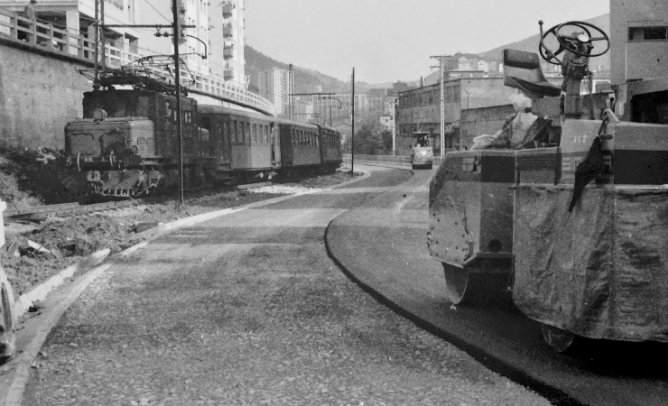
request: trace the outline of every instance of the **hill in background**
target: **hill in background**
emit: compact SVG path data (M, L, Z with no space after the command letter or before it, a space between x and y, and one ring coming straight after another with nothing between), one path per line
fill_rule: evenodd
M311 93L318 92L320 85L322 92L347 93L351 92L351 86L350 82L345 82L314 70L301 68L293 65L294 78L295 84L295 93ZM251 76L256 73L266 71L276 68L287 70L289 69L289 64L278 61L265 55L248 45L245 45L245 51L246 67L245 65L246 74ZM356 91L364 92L369 86L365 83L356 82Z

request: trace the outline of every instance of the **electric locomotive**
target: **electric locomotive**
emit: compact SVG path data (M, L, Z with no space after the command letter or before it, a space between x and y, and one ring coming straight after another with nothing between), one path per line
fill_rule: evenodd
M176 186L179 181L180 148L177 127L176 94L145 87L136 87L132 89L117 89L103 81L103 89L86 92L83 99L83 118L69 122L65 128L65 154L68 164L83 173L90 188L88 192L97 195L116 197L130 197ZM184 170L184 184L186 188L195 188L212 181L216 160L209 149L202 146L209 144L209 133L197 126L198 107L196 101L181 95L182 155ZM158 84L144 77L142 83Z

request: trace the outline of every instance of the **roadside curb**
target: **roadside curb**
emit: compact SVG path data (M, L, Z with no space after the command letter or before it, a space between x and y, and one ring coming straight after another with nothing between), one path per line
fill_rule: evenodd
M104 249L85 257L77 263L69 267L48 279L48 280L37 286L28 292L21 295L15 300L13 309L17 319L23 316L29 309L33 305L37 302L43 301L51 291L62 284L67 279L72 277L74 273L80 270L86 270L99 264L107 258L110 253L110 249Z

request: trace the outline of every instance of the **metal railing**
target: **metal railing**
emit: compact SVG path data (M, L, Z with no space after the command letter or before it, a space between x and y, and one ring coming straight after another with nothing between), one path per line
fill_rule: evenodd
M38 20L34 21L18 13L0 9L0 38L10 38L18 40L36 47L42 47L53 52L80 58L91 62L95 62L95 43L85 35L69 31L65 28L56 27L49 23ZM204 92L223 97L249 105L256 106L265 111L271 112L275 111L274 105L262 97L226 80L223 75L211 74L207 77L196 76L196 83L190 87ZM114 68L119 68L148 55L130 52L124 49L105 44L105 65ZM173 76L166 69L150 68L151 73L167 78Z

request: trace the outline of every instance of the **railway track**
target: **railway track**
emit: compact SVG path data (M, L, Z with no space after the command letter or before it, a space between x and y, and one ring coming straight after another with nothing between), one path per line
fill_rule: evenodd
M125 201L116 201L90 204L68 203L31 207L27 209L22 209L6 210L3 214L5 220L14 220L27 219L52 215L75 214L122 208L138 204L145 203L145 201L131 200Z
M38 218L51 215L82 214L100 211L119 209L143 204L156 203L170 201L176 201L177 198L173 195L156 195L140 198L103 202L97 203L83 204L76 202L31 207L26 209L21 209L5 210L3 214L5 221L13 221ZM187 199L203 197L209 195L213 195L229 191L229 187L216 187L218 188L204 189L190 192L186 196ZM262 186L270 184L270 182L261 182L236 186L239 189L244 189Z

